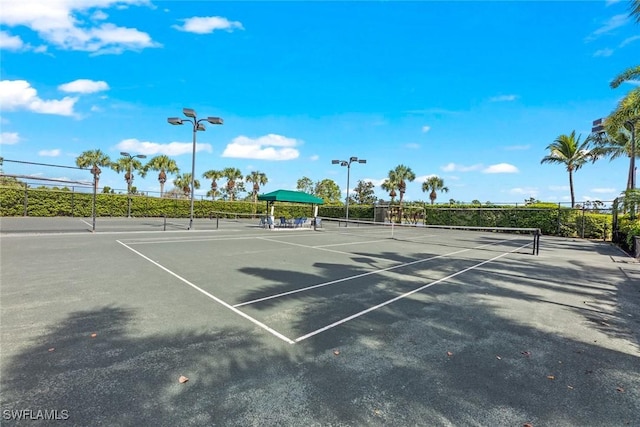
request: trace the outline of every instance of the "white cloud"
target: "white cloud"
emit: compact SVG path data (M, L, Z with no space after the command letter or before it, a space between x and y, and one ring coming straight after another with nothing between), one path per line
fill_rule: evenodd
M95 21L100 21L105 20L109 17L108 16L104 11L98 10L92 14L91 19Z
M119 27L111 23L101 22L98 26L92 22L105 20L107 16L103 11L96 11L96 8L106 8L122 5L150 5L149 0L3 0L3 12L0 16L0 24L10 27L25 26L37 33L40 38L49 44L65 50L74 50L91 52L96 54L107 53L120 53L126 50L139 50L151 47L159 47L158 43L153 42L150 36L146 33L133 28Z
M619 47L621 47L621 48L637 40L640 40L640 35L635 35L637 36L632 36L627 38L620 43Z
M20 138L17 132L4 132L0 133L0 145L12 145L17 144L20 140Z
M21 80L4 80L0 82L0 109L7 111L26 110L37 113L70 116L74 115L73 108L78 99L75 97L65 97L60 100L44 100L37 96L37 92L27 81Z
M605 49L601 49L594 52L593 56L596 57L607 57L611 56L614 52L613 50L608 48L603 48Z
M418 149L420 148L420 144L414 143L409 143L405 144L405 147L411 149Z
M512 146L508 146L504 147L505 150L510 151L517 151L526 150L530 149L530 145L514 145Z
M244 29L241 23L237 21L230 21L224 17L214 16L209 17L194 17L181 20L184 24L180 26L178 25L171 26L175 29L181 31L199 34L208 34L214 31L219 30L233 31L235 29L243 30Z
M386 178L381 179L367 178L363 178L362 181L367 182L371 182L375 187L379 187L386 179Z
M434 174L430 174L428 175L416 176L415 182L421 183L432 177L436 177L438 176Z
M629 17L627 13L615 15L608 20L600 27L594 31L588 36L586 37L586 41L590 41L594 40L600 36L607 34L620 27L625 25L629 21Z
M116 145L117 149L138 154L152 155L163 154L170 156L192 153L193 147L192 143L188 143L172 142L167 144L163 144L151 142L144 142L134 138L124 140ZM205 151L210 153L213 151L211 145L207 143L196 143L196 152Z
M422 132L424 133L428 132L431 128L430 126L426 125L422 127Z
M614 188L594 188L590 190L593 191L591 192L602 194L616 194L619 192Z
M489 100L492 102L505 102L517 100L518 96L513 94L508 94L510 95L502 95L491 97Z
M38 153L39 156L50 157L57 157L61 154L61 150L59 149L52 149L50 150L40 150Z
M293 147L301 144L301 141L274 134L270 134L254 139L244 136L236 137L224 150L222 157L257 159L264 160L291 160L299 157L299 151Z
M513 165L506 163L498 163L500 164L490 165L481 172L488 174L509 173L519 173L518 168Z
M22 40L19 36L12 36L4 31L0 31L0 49L5 50L19 50L23 48L24 44Z
M525 195L523 196L536 197L538 194L538 190L537 188L529 187L518 187L508 190L508 194Z
M101 112L104 110L101 107L94 105L92 107L91 105L90 111L93 112Z
M483 165L479 164L468 166L461 165L453 163L449 163L446 165L441 167L442 170L446 172L466 172L479 170L483 167L481 166Z
M547 188L552 191L567 191L571 188L569 186L565 185L551 185Z
M314 161L320 160L319 159L319 155L315 154L317 155L314 155L310 156L309 160Z
M81 93L86 94L98 92L108 90L109 88L108 84L103 81L94 81L86 79L80 79L58 86L58 89L64 92L71 93Z

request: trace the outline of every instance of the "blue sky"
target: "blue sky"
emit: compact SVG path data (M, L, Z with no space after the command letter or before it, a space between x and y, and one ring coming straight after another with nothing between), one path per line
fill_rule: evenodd
M629 2L320 2L244 2L116 0L3 0L0 16L0 66L1 152L4 159L71 165L82 151L99 148L116 160L120 151L148 155L169 154L184 172L191 172L191 128L168 125L167 116L182 116L182 107L194 108L200 117L217 116L224 118L224 126L208 126L206 132L199 132L195 168L203 186L195 194L205 194L210 183L200 177L205 170L237 167L246 175L255 169L267 174L269 182L261 192L295 188L297 180L305 175L315 181L330 178L346 191L347 169L330 163L332 159L365 158L368 163L351 165L350 187L360 179L375 182L377 196L389 199L379 186L390 170L403 163L414 171L418 178L407 186L406 200L429 200L420 185L430 174L442 177L450 190L437 200L521 202L530 197L555 202L569 201L568 174L560 165L540 165L546 147L559 135L574 131L586 139L594 119L608 115L623 95L640 82L627 83L613 91L608 81L640 59L640 28L628 16ZM576 200L613 200L626 186L628 158L585 165L575 176ZM5 163L4 172L91 181L89 172ZM123 175L104 169L99 184L125 190ZM141 191L160 191L155 173L136 178L134 184Z

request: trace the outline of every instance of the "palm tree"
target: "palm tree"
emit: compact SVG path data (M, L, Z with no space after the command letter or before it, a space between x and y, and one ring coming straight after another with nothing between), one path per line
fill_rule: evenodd
M127 193L131 195L132 184L134 179L133 175L133 171L139 171L143 170L143 165L137 158L129 156L123 156L116 161L111 163L111 167L116 173L126 172L124 177L127 184Z
M398 187L398 183L391 178L387 178L381 185L381 188L386 191L387 191L391 199L391 204L393 204L397 195L396 191L395 191Z
M189 197L191 190L190 185L191 187L191 180L192 176L191 173L184 173L179 175L175 178L173 182L176 187L182 190L185 196ZM200 189L200 183L198 179L194 179L194 189Z
M98 150L89 150L84 152L76 158L76 165L81 168L86 168L91 166L91 172L94 177L94 191L97 192L99 180L99 177L101 173L100 167L107 167L111 165L110 157L101 151L102 150L96 149Z
M243 177L241 170L234 168L230 167L223 170L223 176L227 178L227 182L226 189L228 196L229 194L230 201L234 201L235 197L235 193L240 189L236 185L236 181L242 179Z
M432 176L422 183L422 191L425 192L430 191L429 197L431 201L431 205L433 205L437 197L437 191L445 192L445 193L449 191L448 187L444 186L444 182L443 179L437 176Z
M207 195L210 195L214 200L219 194L217 181L224 176L223 171L213 170L209 170L203 173L203 178L212 180L211 186L211 190L207 192Z
M631 3L631 10L630 15L631 17L635 17L636 22L640 24L640 0L633 0Z
M541 160L541 164L548 163L562 164L566 166L569 176L571 199L571 206L575 208L575 200L573 180L573 172L578 170L588 161L593 157L590 151L590 146L591 138L586 138L584 142L580 142L580 135L576 140L575 130L569 135L563 134L557 137L553 143L546 147L551 152Z
M634 181L633 177L635 166L635 160L640 154L640 150L638 146L638 136L640 129L640 87L636 87L629 92L618 104L616 108L605 120L605 128L607 137L604 141L613 139L614 144L621 145L623 150L630 158L627 189L632 188ZM616 77L610 84L612 88L617 88L624 82L631 81L640 78L640 66L635 66L626 70ZM621 134L624 135L628 131L630 138L626 138L628 142L622 143ZM602 141L602 137L598 140Z
M244 178L247 183L253 183L252 192L253 204L257 203L257 196L260 190L260 186L265 185L268 181L266 174L258 171L253 171Z
M400 194L399 203L399 214L402 219L402 207L403 203L404 195L406 191L406 181L410 182L414 181L416 177L414 172L410 168L406 166L401 164L394 169L389 172L389 179L397 182L398 188Z
M141 177L145 177L149 170L158 171L158 180L160 184L160 197L163 197L164 185L167 180L167 173L172 174L179 174L179 169L175 161L166 155L158 155L149 160L140 173Z

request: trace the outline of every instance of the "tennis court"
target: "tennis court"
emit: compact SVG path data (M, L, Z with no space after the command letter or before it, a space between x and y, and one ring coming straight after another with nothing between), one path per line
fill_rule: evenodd
M161 225L151 232L148 220L119 219L99 224L98 232L76 231L77 223L60 221L60 233L38 232L58 225L31 223L31 231L17 232L2 218L2 410L67 409L72 424L165 425L524 425L640 425L640 267L606 242L537 237L534 230L467 230L391 227L360 223L342 224L325 219L320 227L264 229L253 219L198 219L192 231ZM181 374L190 381L178 383Z

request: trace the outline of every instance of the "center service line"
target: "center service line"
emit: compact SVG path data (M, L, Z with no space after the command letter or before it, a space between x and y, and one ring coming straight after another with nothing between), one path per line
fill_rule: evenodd
M232 307L239 307L256 303L293 294L331 285L342 282L389 271L404 267L409 266L428 261L450 256L469 251L515 239L516 237L481 245L473 248L463 249L449 253L412 261L407 263L398 264L385 268L367 272L339 279L310 286L289 291L261 298L236 304ZM288 242L273 241L288 244L292 244L298 246L305 246ZM531 244L527 242L527 244L516 249L517 250ZM332 252L345 253L343 252L327 250ZM318 249L326 250L325 248L319 248ZM310 247L315 249L317 247Z
M246 319L284 341L290 344L294 344L295 342L271 328L248 315L244 313L199 287L165 267L136 250L130 247L118 240L115 240L120 244L126 248L170 274L191 287L213 300Z
M328 330L341 324L347 322L370 312L399 300L428 288L439 283L496 260L512 253L532 244L528 243L510 251L494 257L462 270L413 290L393 298L382 303L359 312L346 318L342 319L324 327L297 338L293 341L296 343Z

